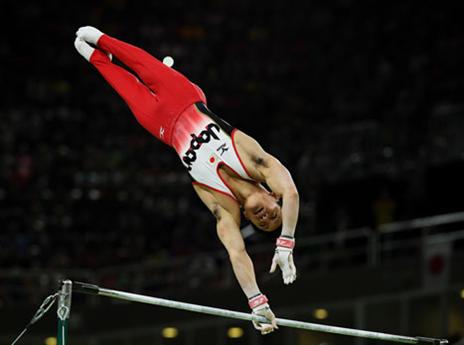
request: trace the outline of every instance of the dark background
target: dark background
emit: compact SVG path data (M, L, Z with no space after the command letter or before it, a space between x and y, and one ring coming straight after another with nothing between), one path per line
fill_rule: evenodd
M224 305L227 294L237 294L230 308L246 310L246 304L235 281L223 283L227 263L215 258L216 269L206 281L197 282L195 272L187 276L182 263L171 269L167 280L145 282L157 272L150 264L170 265L175 260L193 261L201 254L222 251L215 233L214 220L190 187L190 180L174 151L159 142L139 126L124 103L87 62L75 51L73 43L77 27L90 24L113 36L143 48L157 57L174 56L175 67L204 90L211 110L256 139L291 171L300 193L301 208L297 239L327 236L331 239L323 247L301 250L299 270L300 280L313 278L311 254L337 251L337 235L349 233L349 229L364 228L375 233L383 224L463 210L464 140L464 108L463 27L460 9L447 3L404 1L400 2L336 1L266 2L244 1L108 1L2 1L1 20L4 28L0 42L2 88L0 117L0 318L7 318L17 306L25 306L24 315L32 314L33 309L55 284L56 277L75 276L116 288L131 287L137 275L136 291L202 300L206 289L219 289L216 305ZM376 268L397 282L393 290L396 296L423 285L397 279L400 269L414 271L425 252L423 233L413 238L415 261ZM312 303L340 298L336 289L319 286L328 292L316 298L305 297L306 284L301 283L275 294L276 306L294 306L285 297L288 292ZM342 284L338 274L366 266L366 258L352 257L333 261L321 279L332 285ZM251 252L258 243L267 245L261 266L257 264L258 279L270 261L275 234L267 235L256 232L246 238ZM452 243L452 274L443 291L462 283L462 240ZM443 327L427 335L460 338L453 326ZM368 287L357 295L362 296L390 291L378 290L360 277L359 283ZM364 239L343 243L343 251L364 245ZM262 281L263 290L281 285L276 275L271 282ZM3 335L11 335L22 326L20 317ZM305 344L304 339L290 334L285 341ZM349 316L334 321L346 326L355 317ZM130 279L118 273L118 266L130 270ZM413 331L401 323L391 332ZM441 319L430 321L428 325L447 323Z

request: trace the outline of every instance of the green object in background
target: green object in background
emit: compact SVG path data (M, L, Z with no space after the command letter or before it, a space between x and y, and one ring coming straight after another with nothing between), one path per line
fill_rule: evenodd
M58 324L57 341L57 345L63 345L67 344L67 338L68 324L68 320L64 320L58 319Z
M72 283L69 279L62 282L62 285L58 293L58 305L57 310L58 322L57 345L67 345L68 341L68 326L71 308L72 287Z

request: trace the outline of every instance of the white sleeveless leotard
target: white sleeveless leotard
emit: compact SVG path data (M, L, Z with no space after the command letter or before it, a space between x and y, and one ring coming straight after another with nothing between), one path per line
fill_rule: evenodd
M221 177L218 171L222 164L230 169L238 176L244 179L252 180L241 160L234 143L234 136L236 129L232 128L229 124L215 115L202 103L195 103L185 110L174 125L172 144L190 175L193 178L194 184L198 184L229 196L236 200L234 194Z

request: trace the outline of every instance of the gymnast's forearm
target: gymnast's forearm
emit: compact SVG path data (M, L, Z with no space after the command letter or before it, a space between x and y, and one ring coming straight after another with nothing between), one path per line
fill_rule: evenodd
M260 293L256 280L253 264L246 250L240 250L236 251L229 251L229 255L233 270L238 281L243 291L248 298L255 296Z
M293 188L283 193L282 200L282 231L281 235L287 237L294 237L295 233L295 229L297 224L299 211L299 195L296 189Z

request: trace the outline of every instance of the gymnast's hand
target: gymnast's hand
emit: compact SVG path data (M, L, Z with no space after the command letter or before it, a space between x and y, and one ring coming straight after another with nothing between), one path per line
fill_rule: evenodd
M271 267L270 273L274 273L278 265L282 272L282 277L285 284L289 284L296 280L296 268L293 261L293 249L296 241L292 238L282 237L278 237L276 244L276 248Z
M249 305L252 309L252 315L257 315L265 317L269 322L252 321L255 328L256 329L261 332L262 335L268 334L272 332L276 329L278 329L275 316L271 310L267 299L265 295L259 294L249 300Z

